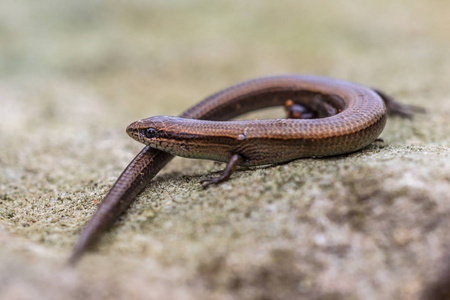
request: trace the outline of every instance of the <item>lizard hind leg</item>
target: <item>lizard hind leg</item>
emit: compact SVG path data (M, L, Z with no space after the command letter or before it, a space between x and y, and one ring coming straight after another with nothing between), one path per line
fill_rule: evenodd
M292 100L287 100L284 106L286 114L286 118L289 119L310 119L318 117L314 114L316 113L304 106L296 103Z
M392 97L388 95L382 91L377 89L373 89L383 100L384 101L387 108L389 114L392 115L397 115L403 118L406 118L412 120L413 118L413 113L424 113L427 111L422 107L413 105L403 104L398 102Z

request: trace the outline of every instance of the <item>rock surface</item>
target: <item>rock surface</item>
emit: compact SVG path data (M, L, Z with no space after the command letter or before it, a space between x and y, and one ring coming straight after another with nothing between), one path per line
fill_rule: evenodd
M444 280L450 261L450 146L450 71L449 1L367 1L358 5L353 1L237 1L215 2L203 0L167 1L41 1L34 3L6 0L0 11L0 231L0 299L420 299L445 299L449 283ZM226 183L203 191L198 180L224 168L219 164L178 158L171 162L75 269L64 265L80 231L125 166L142 147L124 134L125 127L134 120L155 115L176 115L207 95L229 85L249 78L282 73L315 74L349 80L382 89L405 103L425 106L427 115L417 115L413 122L391 117L382 136L384 143L376 143L355 154L323 159L304 159L281 165L240 170ZM281 117L278 110L260 113L258 117Z

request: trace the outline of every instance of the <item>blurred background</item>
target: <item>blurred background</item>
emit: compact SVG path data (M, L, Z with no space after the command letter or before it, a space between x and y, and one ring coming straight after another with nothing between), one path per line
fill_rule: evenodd
M449 193L449 139L450 17L450 2L445 0L373 0L361 2L346 0L302 1L294 0L272 1L142 0L120 1L3 0L0 6L0 277L1 299L115 298L226 299L415 299L428 280L438 274L438 265L450 240L445 238L445 226L440 222L428 245L420 243L428 232L419 220L409 232L406 224L414 224L414 216L392 235L389 223L385 228L394 239L406 240L398 250L398 261L387 263L377 251L386 255L398 244L371 239L375 246L358 256L358 247L351 243L348 256L337 261L329 247L308 265L308 244L303 241L312 231L306 228L298 238L290 237L273 244L260 242L258 233L251 232L244 240L234 217L216 221L223 213L221 203L241 197L247 202L295 199L307 192L299 185L284 185L289 197L276 191L227 196L227 192L200 192L197 177L222 168L212 163L177 159L164 171L162 176L96 248L86 264L75 270L68 270L63 263L80 230L122 170L142 147L124 134L126 126L137 119L158 115L177 115L209 94L235 83L255 77L288 73L313 74L353 81L384 90L402 102L424 106L428 112L413 123L398 119L390 120L383 137L395 147L385 149L391 157L374 166L381 178L360 184L366 187L392 176L393 195L415 188L406 198L433 204L441 210L429 215L430 220L448 212L448 205L436 201ZM289 214L283 211L266 219L251 220L240 228L258 228ZM316 196L332 202L320 182L324 178L317 174ZM255 170L256 182L275 176L270 170ZM218 246L231 240L236 246L233 256ZM424 217L428 208L406 209L398 212L410 211ZM210 199L213 219L207 219L204 209ZM291 261L302 261L296 273L289 269ZM386 160L399 168L384 173ZM192 207L186 199L197 199L197 194L204 198ZM214 223L220 230L199 234ZM234 209L244 214L247 204L238 204ZM321 238L311 233L311 243L321 244ZM343 187L342 197L347 199L352 190ZM286 229L300 226L296 222L287 224ZM379 230L369 226L365 235ZM380 215L388 212L380 203ZM280 243L293 252L278 249ZM298 168L293 174L304 174Z
M51 0L35 1L3 1L0 13L1 23L0 73L4 81L25 82L58 80L62 83L84 84L93 89L112 104L116 104L127 111L132 109L127 102L135 101L148 107L168 99L188 101L183 107L192 104L205 94L234 82L262 75L284 73L309 73L341 78L393 89L392 77L397 79L397 92L406 86L418 88L439 84L434 77L447 74L447 47L449 42L447 13L449 4L445 1L370 1L362 5L356 5L351 1L324 1L314 4L307 1L285 1L278 3L267 1L230 1L215 3L200 0L162 1L85 1L67 2ZM175 115L181 110L167 103L163 107ZM416 82L419 73L421 82Z

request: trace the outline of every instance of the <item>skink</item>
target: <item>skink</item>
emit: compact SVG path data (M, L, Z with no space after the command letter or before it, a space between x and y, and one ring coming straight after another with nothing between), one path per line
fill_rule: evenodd
M202 181L204 187L226 181L239 165L248 165L276 164L304 157L316 157L336 155L354 152L367 146L379 136L386 124L386 111L408 118L412 118L412 111L423 111L417 107L399 104L382 92L353 83L323 77L299 75L283 75L255 79L237 84L211 95L181 114L179 118L162 116L140 120L127 127L127 133L133 138L147 145L133 160L122 173L82 232L70 258L69 262L75 264L89 245L94 243L97 239L133 201L136 195L144 189L150 181L175 155L192 158L210 159L228 163L222 175L216 178L207 178ZM287 114L294 116L300 111L296 119L284 119L241 121L224 121L254 110L279 105L285 105L291 109Z

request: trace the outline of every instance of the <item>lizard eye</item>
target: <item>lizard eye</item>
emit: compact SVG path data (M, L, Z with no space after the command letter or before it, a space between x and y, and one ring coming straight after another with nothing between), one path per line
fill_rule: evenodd
M153 138L157 137L158 133L157 135L157 130L153 128L150 127L150 128L145 129L143 133L144 133L145 137L149 138Z

